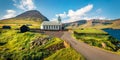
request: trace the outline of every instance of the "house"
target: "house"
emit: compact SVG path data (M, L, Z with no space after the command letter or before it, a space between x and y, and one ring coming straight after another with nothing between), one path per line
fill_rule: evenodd
M41 30L62 30L62 23L61 23L57 21L43 21L41 25Z
M11 26L7 26L6 25L2 26L2 29L11 29Z

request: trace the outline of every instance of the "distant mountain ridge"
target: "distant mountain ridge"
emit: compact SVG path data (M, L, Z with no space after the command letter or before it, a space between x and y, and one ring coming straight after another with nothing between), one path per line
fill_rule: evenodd
M76 21L67 23L64 23L65 26L77 26L82 25L87 23L87 20L80 20Z
M96 19L92 19L90 20L80 20L73 22L68 23L64 23L65 26L69 27L71 27L69 26L74 27L87 28L92 28L90 27L97 28L111 28L120 29L120 19L110 20L106 20Z

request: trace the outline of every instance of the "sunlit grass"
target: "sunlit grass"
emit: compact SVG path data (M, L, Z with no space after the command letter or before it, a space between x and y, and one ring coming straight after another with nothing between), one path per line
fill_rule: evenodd
M69 47L70 48L65 48L58 51L54 54L45 59L46 60L85 60L85 58L81 55L79 54L71 48Z
M107 34L107 33L99 29L89 28L82 28L84 29L79 29L75 30L76 32L81 33L99 33L102 34L100 33L106 34Z
M13 29L17 29L15 28L19 29L22 25L27 25L25 24L32 25L28 27L33 28L40 28L40 25L42 21L38 20L39 21L35 20L25 19L10 19L8 20L1 20L0 23L0 28L2 28L2 26L6 25L11 27Z
M65 59L69 58L68 59L76 60L75 59L79 60L83 60L84 58L74 50L71 48L61 48L61 50L57 50L57 52L53 51L55 52L52 51L47 51L47 47L48 49L49 47L57 45L58 48L60 46L58 45L64 42L64 41L60 39L55 37L51 37L51 38L46 44L39 46L35 46L34 48L30 49L31 45L30 42L34 40L39 37L49 37L46 35L42 35L44 34L30 32L20 33L19 30L15 30L11 29L12 30L8 30L4 29L6 30L0 30L0 60L6 60L8 58L15 60L39 60L46 58L51 55L54 55L54 52L56 56L57 53L57 57L53 57L56 59L60 58L62 59L66 58ZM63 55L64 54L66 55Z
M58 38L53 38L52 41L51 41L42 47L47 48L51 46L59 43L63 43L63 40L62 40Z
M90 28L88 29L89 28L85 29L79 29L74 31L76 32L72 35L78 40L80 40L92 46L95 46L105 49L112 51L115 51L116 47L117 46L113 43L117 42L117 40L111 36L109 35L105 32L103 30Z
M41 51L40 49L46 49L46 48L51 46L54 45L59 44L63 42L64 41L58 38L53 38L46 43L45 45L37 46L36 46L32 49L30 49L31 45L30 42L39 37L47 37L47 35L42 35L38 33L27 32L25 33L20 33L19 30L1 30L0 38L1 36L0 41L0 54L3 54L1 55L0 56L0 60L2 59L3 60L9 58L13 59L17 60L15 59L23 60L24 57L25 60L28 59L26 60L32 59L34 60L35 58L37 59L41 59L41 57L44 57L50 54L47 54L51 51L47 51L45 50ZM44 54L46 55L42 56L43 52ZM22 48L25 50L20 50ZM27 57L31 57L32 58L27 58ZM23 56L25 55L26 57ZM4 43L6 44L3 44ZM45 47L42 47L43 46Z

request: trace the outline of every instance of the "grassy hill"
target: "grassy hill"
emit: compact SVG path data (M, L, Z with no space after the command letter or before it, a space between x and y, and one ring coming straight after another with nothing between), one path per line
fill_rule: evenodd
M18 28L22 25L27 25L25 24L32 25L29 27L35 28L39 28L42 21L38 21L30 20L29 18L25 19L19 19L21 18L17 19L13 18L12 19L0 20L0 26L2 29L2 26L7 25L7 26L11 26L13 28Z
M115 29L120 29L120 19L116 19L115 21L114 19L112 26L110 27L113 27Z
M85 60L85 58L83 58L83 56L77 53L76 52L75 50L69 47L70 48L64 48L58 51L54 54L53 54L50 56L44 59L47 60Z
M119 50L117 45L117 41L118 43L119 41L111 36L107 33L99 29L87 28L82 29L74 30L74 35L73 33L74 37L78 40L81 40L86 43L92 46L94 46L108 50L115 52L117 52Z
M67 57L70 58L68 57L72 58L69 60L76 60L76 57L79 60L84 60L84 57L76 52L76 51L69 47L67 48L65 47L63 41L64 43L64 41L58 38L54 37L49 37L48 35L44 35L39 33L25 32L27 33L20 33L19 30L0 30L0 37L1 35L0 42L0 60L41 60L47 58L46 60L49 60L49 58L55 60L61 60L61 59L66 60L64 58L68 59L67 58ZM59 59L57 58L61 58ZM42 40L43 39L45 40ZM44 42L41 42L42 41ZM56 56L58 57L55 57Z

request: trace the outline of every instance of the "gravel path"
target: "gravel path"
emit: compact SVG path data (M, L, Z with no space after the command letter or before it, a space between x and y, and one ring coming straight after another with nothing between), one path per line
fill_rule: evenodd
M81 54L88 60L120 60L120 55L115 54L102 50L101 49L90 46L82 42L80 42L72 38L71 33L67 32L64 32L63 36L60 38L68 42L71 46L72 47Z

